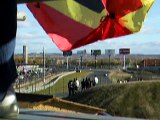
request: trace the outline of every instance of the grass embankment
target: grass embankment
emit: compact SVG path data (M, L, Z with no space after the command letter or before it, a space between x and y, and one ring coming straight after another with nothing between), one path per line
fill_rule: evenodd
M81 71L83 72L78 72L71 74L65 76L58 80L58 82L56 82L54 86L49 86L51 87L44 89L46 90L42 90L35 93L38 94L43 94L47 95L50 94L54 95L53 94L57 96L58 95L64 96L62 95L68 93L68 84L69 80L74 80L74 78L78 78L76 79L81 80L86 77L90 74L92 73L89 71Z
M42 95L26 94L21 94L17 93L18 105L19 103L20 108L28 108L36 110L43 110L52 111L69 112L78 112L85 113L96 114L98 112L105 112L105 110L100 108L95 107L81 104L77 103L64 100L58 98L54 98L51 96Z
M130 79L132 75L124 72L120 70L110 70L109 77L110 81L111 79L113 83L117 83L118 80L121 80L122 81Z
M50 99L46 101L42 102L37 105L35 105L34 104L33 109L38 110L46 110L66 112L79 112L84 113L95 114L99 112L105 112L105 110L100 108L95 107L81 104L73 102L71 102L64 100L56 98L51 98L53 99Z
M138 118L153 118L160 119L160 82L156 81L152 82L141 82L122 84L114 84L100 87L96 87L87 91L78 94L71 98L66 98L66 99L84 104L90 105L106 109L107 113L108 113L115 116L122 116Z

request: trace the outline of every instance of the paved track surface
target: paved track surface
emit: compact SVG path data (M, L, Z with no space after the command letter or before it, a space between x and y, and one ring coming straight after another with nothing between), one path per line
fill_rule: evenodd
M115 117L108 116L96 115L87 114L77 113L72 113L56 112L42 111L38 111L26 109L22 109L21 108L20 113L18 120L138 120L136 119L127 118ZM1 119L4 120L10 120L12 119ZM18 119L14 119L12 120L17 120Z
M101 70L97 69L92 70L93 72L93 73L86 77L91 77L89 78L94 79L95 74L98 78L99 80L99 85L102 85L111 83L111 82L108 78L109 72L107 70L99 69Z

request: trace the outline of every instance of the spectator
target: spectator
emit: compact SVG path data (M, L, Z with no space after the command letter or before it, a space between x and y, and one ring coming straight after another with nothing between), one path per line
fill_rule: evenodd
M98 78L95 74L94 81L95 79L95 83L97 86L98 82Z
M0 23L0 27L1 31L0 36L1 37L0 44L0 86L0 117L7 118L17 117L19 113L19 109L17 103L16 96L13 87L16 79L18 75L17 74L16 68L14 60L15 41L16 39L17 21L17 0L2 0L0 6L0 16L1 14Z
M118 78L117 83L120 83L120 80Z
M73 83L73 87L72 94L73 96L76 92L77 87L76 86L76 79L74 77Z
M92 84L90 78L88 78L89 87L88 85L89 89L92 85L90 84Z
M79 81L76 77L76 91L78 91L79 87Z
M69 96L73 95L72 94L72 81L71 79L68 83L68 88Z
M90 88L89 87L89 82L87 77L86 76L85 85L86 89Z
M92 81L92 85L95 86L96 85L95 80L94 78Z
M83 92L85 89L85 81L84 78L81 82L81 88Z

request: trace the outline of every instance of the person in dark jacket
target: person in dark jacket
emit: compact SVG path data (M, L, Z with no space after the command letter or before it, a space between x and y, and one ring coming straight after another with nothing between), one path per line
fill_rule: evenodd
M7 118L17 117L19 112L19 109L17 103L16 96L14 91L13 86L18 75L17 74L16 68L14 60L14 54L16 37L17 23L17 5L16 0L2 0L0 6L0 13L1 17L0 20L0 43L0 117Z

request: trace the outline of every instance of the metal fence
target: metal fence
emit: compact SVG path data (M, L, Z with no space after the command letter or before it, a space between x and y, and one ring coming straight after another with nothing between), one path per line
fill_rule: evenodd
M59 78L58 74L56 78L55 76L54 79L49 80L44 83L42 77L38 77L33 79L32 80L24 83L19 82L18 81L15 85L16 92L21 93L39 94L48 95L53 95L53 97L57 97L61 98L66 97L69 95L68 88L68 83L64 82L63 81L59 89L61 89L61 91L60 91L55 88L55 83L58 78ZM105 84L109 84L112 82L108 80L105 75L98 75L96 76L100 79L99 80L98 86L101 86ZM80 85L79 88L77 92L82 92L81 85L81 81L83 80L79 80ZM65 79L62 80L65 81ZM84 79L86 79L85 77ZM92 77L93 79L93 76Z

